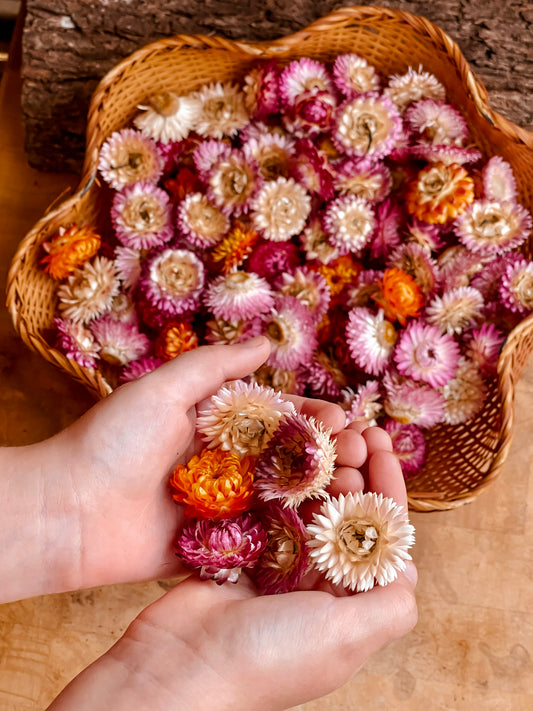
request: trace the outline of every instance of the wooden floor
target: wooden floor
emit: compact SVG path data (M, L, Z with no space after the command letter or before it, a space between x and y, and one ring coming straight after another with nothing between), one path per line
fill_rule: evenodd
M516 401L517 422L511 452L502 475L475 503L451 512L412 515L418 534L414 555L420 574L418 593L420 620L414 631L369 661L363 671L350 683L330 696L298 708L302 711L525 711L533 709L533 489L530 483L533 458L533 361L519 383ZM111 645L138 611L163 593L164 587L156 582L150 584L114 586L28 600L0 607L0 711L41 711L71 678ZM39 440L61 429L92 404L86 392L27 350L14 333L4 307L0 313L0 368L3 376L0 392L0 444L17 445ZM3 288L9 263L19 241L63 189L76 184L76 176L39 174L26 165L22 149L22 130L17 106L19 85L16 73L9 72L4 78L0 115L0 280Z

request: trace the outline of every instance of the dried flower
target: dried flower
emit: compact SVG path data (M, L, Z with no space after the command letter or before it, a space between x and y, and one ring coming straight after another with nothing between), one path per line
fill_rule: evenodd
M301 247L304 251L308 261L317 260L326 264L339 257L339 250L328 241L328 236L322 226L322 221L317 215L310 218L306 227L299 236Z
M383 162L372 158L343 158L334 165L335 172L334 183L334 188L342 194L348 193L364 199L372 203L378 203L385 199L392 189L392 179L390 170Z
M500 156L493 156L487 161L482 170L483 192L483 197L488 200L495 201L516 201L517 193L516 181L510 164L502 159Z
M317 136L322 133L328 133L331 129L337 104L335 93L325 90L321 91L311 90L301 93L285 111L282 115L283 124L288 132L300 138Z
M321 498L326 495L324 490L333 476L336 455L334 442L330 436L330 431L324 429L323 425L313 418L298 414L294 414L284 417L265 450L261 453L256 462L255 490L263 501L279 500L287 507L297 507L306 499Z
M422 428L429 428L440 422L444 415L444 398L441 392L423 383L419 383L409 379L402 378L392 373L385 373L383 380L383 385L385 389L384 408L387 415L397 421L404 424L415 424Z
M96 320L93 320L90 326L91 331L100 346L100 355L101 359L113 365L123 366L146 355L150 348L150 341L146 335L140 332L135 324L122 322L106 315Z
M244 102L246 109L251 117L260 121L266 119L271 114L278 113L280 101L279 94L279 71L277 61L268 61L260 66L253 67L244 78L244 83L243 87L244 95Z
M465 357L461 357L458 364L454 378L448 381L442 389L445 400L445 410L443 420L446 424L455 425L466 422L479 413L485 401L486 395L486 388L478 367L472 361Z
M316 93L324 91L329 93L333 93L333 84L329 73L324 65L319 62L306 57L293 61L281 72L279 88L282 102L282 107L284 111L293 106L300 96L307 92Z
M447 144L435 144L422 142L411 146L408 149L409 155L416 159L425 161L429 163L442 164L449 166L454 164L461 165L476 163L481 160L482 156L481 152L476 149L463 147Z
M411 559L408 549L414 544L414 528L408 521L405 511L392 500L372 492L341 495L338 499L330 498L322 506L319 514L314 514L314 522L306 527L311 537L309 542L310 558L318 570L325 573L325 578L335 584L340 584L351 590L361 592L373 588L376 583L381 586L387 585L396 579L398 572L405 570L407 560Z
M443 163L438 163L424 167L419 173L417 177L410 185L406 195L406 210L418 219L425 222L442 224L456 217L466 210L468 206L474 199L474 182L463 167L455 164L447 165Z
M59 280L67 278L75 269L80 267L97 253L101 244L101 238L94 228L87 225L79 228L74 224L67 229L60 227L57 233L53 235L50 241L44 241L41 246L46 253L40 262L46 273L53 279Z
M273 296L272 291L267 281L253 272L236 271L226 275L222 275L218 277L207 287L204 298L205 305L212 312L215 317L230 321L251 318L255 315L269 312L273 304Z
M350 284L356 279L362 268L360 263L355 260L353 256L349 255L343 255L332 261L327 264L320 265L319 271L326 281L330 290L332 297L339 296L345 287Z
M99 155L99 171L106 182L117 191L130 184L146 181L155 184L161 176L163 171L163 161L154 141L135 129L125 128L112 134L102 145Z
M310 139L306 138L301 138L295 144L296 155L291 162L291 167L292 175L298 183L312 195L319 200L329 200L334 196L333 173L333 168L329 162L324 152L318 150Z
M127 290L135 287L139 280L141 275L141 271L143 255L141 250L118 246L115 250L115 265L116 273L122 284L123 288Z
M198 347L199 343L198 336L189 323L181 321L169 321L154 341L154 354L162 361L168 361L187 351L193 350Z
M252 207L252 218L254 227L262 233L265 238L274 241L285 241L302 231L311 208L311 200L305 189L291 178L288 179L281 177L273 181L265 183L256 197Z
M533 263L523 258L516 261L508 263L502 274L499 292L502 302L506 308L515 313L522 315L529 314L533 309Z
M341 388L346 386L346 378L343 372L333 357L320 350L316 350L314 355L310 363L302 368L300 374L307 388L312 396L330 400L337 401L341 395Z
M228 344L241 343L254 337L262 334L263 328L263 323L261 317L257 316L256 318L249 319L227 320L218 318L210 320L206 323L207 329L205 336L206 342L212 344Z
M224 212L229 215L238 216L249 211L252 197L255 193L258 184L256 166L247 158L243 152L234 148L227 156L214 164L208 178L208 194L211 200Z
M254 383L248 384L242 381L236 381L223 387L212 397L198 414L197 421L197 430L203 437L209 448L220 447L224 450L233 451L243 457L248 455L256 457L265 449L282 419L295 411L293 404L283 399L271 388L264 387Z
M213 579L219 584L226 582L237 583L242 569L254 566L267 544L267 536L261 524L249 512L235 518L218 521L205 520L193 520L185 525L177 539L175 550L179 557L188 565L200 569L200 579Z
M378 382L374 380L369 380L359 385L355 393L348 394L349 388L342 392L345 398L345 404L341 403L346 410L346 424L356 421L361 421L366 422L371 426L377 425L377 419L382 413L383 407L381 401L381 395Z
M437 294L426 307L426 318L428 323L437 325L441 331L450 335L459 334L475 324L481 317L484 304L482 295L477 289L467 286L463 286L443 292L441 296Z
M268 364L288 370L292 370L298 367L309 363L317 344L316 325L311 312L295 296L282 296L277 298L270 314L264 320L264 332L271 342L271 353L268 360Z
M55 318L54 323L58 331L58 347L66 356L85 368L96 368L99 357L100 346L99 346L90 330L82 324L69 319Z
M222 262L222 270L225 275L243 265L247 258L252 252L254 247L258 240L258 236L257 231L237 225L216 245L211 254L214 263Z
M147 249L167 243L173 236L169 196L166 192L150 183L144 181L127 186L114 196L111 211L111 219L118 239L122 245L135 249Z
M346 328L346 341L351 356L357 367L369 374L376 375L382 374L389 364L398 336L396 330L390 321L385 320L384 313L381 309L376 315L369 309L365 307L356 307L349 312Z
M435 291L438 281L439 274L437 262L431 257L427 250L415 241L404 243L390 254L387 261L388 266L400 269L405 273L411 276L419 286L422 294L426 297Z
M195 125L196 132L202 136L218 139L221 139L226 136L233 137L248 123L249 117L244 102L244 95L237 86L230 83L219 83L204 85L196 95L200 103L200 113Z
M502 202L487 200L477 200L462 214L457 217L455 224L455 231L460 241L469 249L484 256L492 256L505 253L521 245L527 238L533 224L531 216L523 206L512 201Z
M239 458L238 454L220 449L209 450L205 448L200 455L193 456L186 466L179 464L173 473L170 481L174 500L185 505L185 514L190 517L205 518L215 520L237 516L247 510L251 504L254 475L254 462L252 457Z
M192 245L201 249L209 249L217 244L229 230L230 224L228 217L215 207L203 193L196 192L188 194L180 203L177 212L177 224L179 229Z
M505 341L505 337L503 333L496 328L493 323L483 323L479 329L474 329L468 334L466 354L469 359L478 367L482 375L496 375L498 359L502 347Z
M251 374L250 381L266 387L270 387L277 392L288 394L303 395L305 388L305 384L300 376L300 372L295 370L284 369L265 364Z
M372 293L372 298L384 311L386 317L393 321L397 321L403 326L407 324L407 319L411 317L415 318L419 316L423 303L423 298L420 288L412 276L394 266L385 270L379 284L379 290Z
M378 91L380 87L380 79L375 67L368 63L366 59L354 53L337 55L333 65L333 79L337 88L344 96L349 98L361 94Z
M164 144L174 141L179 141L187 137L190 131L194 129L200 113L200 104L197 98L192 95L184 96L179 96L174 93L164 91L150 96L146 105L142 105L138 107L142 112L133 119L134 125L145 135Z
M390 199L383 201L377 208L376 213L376 226L372 240L370 255L373 258L379 258L388 255L392 249L398 246L400 242L400 228L403 222L403 217L401 209Z
M406 73L401 75L392 75L389 80L388 86L384 89L384 94L390 98L402 114L412 102L418 101L424 98L431 98L438 101L444 101L446 97L446 91L443 85L439 82L435 76L428 72L423 72L421 65L417 71L410 66Z
M422 430L414 424L403 424L393 420L386 420L384 428L388 433L391 439L394 452L400 461L402 467L402 471L405 479L417 474L424 464L426 456L426 444L425 437Z
M277 286L280 293L286 296L293 296L299 299L309 310L317 323L323 315L327 312L330 300L330 292L325 279L321 274L306 267L297 267L293 273L283 273Z
M253 251L248 261L248 271L252 271L270 281L274 281L278 278L280 273L289 272L293 271L300 263L298 251L295 245L291 242L265 242L257 246Z
M458 345L454 339L446 333L442 334L439 327L424 323L420 321L412 321L401 334L395 350L394 357L399 372L417 381L422 381L434 387L445 385L454 375L457 369L460 354Z
M386 96L372 92L347 101L339 107L333 138L337 149L348 156L359 157L371 156L375 158L381 158L387 156L392 151L397 140L400 136L402 127L400 116L395 106Z
M280 177L289 177L290 165L295 152L295 145L293 140L288 136L275 133L265 133L256 138L251 138L243 144L243 152L247 159L256 163L261 177L266 181L270 181L275 180Z
M437 101L431 98L426 98L411 104L405 112L404 118L419 139L430 144L462 146L467 139L469 134L467 122L459 111L454 107L442 101Z
M113 298L119 291L119 282L116 275L114 263L104 257L96 257L92 262L86 262L81 268L77 269L68 277L67 281L58 287L57 294L59 301L59 309L63 317L78 322L87 322L102 314L110 305Z
M330 242L338 249L341 254L358 253L370 242L376 227L376 221L373 206L361 198L348 194L339 197L329 202L324 213L323 224L325 230L328 234Z

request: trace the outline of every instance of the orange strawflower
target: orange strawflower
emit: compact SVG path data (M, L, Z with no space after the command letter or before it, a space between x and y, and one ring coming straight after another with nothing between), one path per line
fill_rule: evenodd
M197 348L199 344L198 336L189 324L184 322L169 322L155 340L154 347L155 355L165 361L170 360L185 352Z
M349 255L344 255L326 264L321 264L318 270L326 281L332 297L338 296L347 285L354 282L357 276L362 269L361 264Z
M474 181L462 165L454 164L435 163L427 166L420 171L415 179L410 184L406 194L405 202L407 211L423 222L443 224L455 218L466 209L468 205L474 201Z
M236 453L218 448L213 450L204 449L199 456L195 455L186 466L178 465L172 475L170 483L174 491L172 495L175 501L186 505L185 514L190 517L219 519L237 516L247 510L251 504L254 475L254 459L250 455L240 459Z
M252 251L254 246L258 240L258 235L256 231L252 230L248 230L241 226L237 226L226 236L225 236L212 252L212 257L215 262L223 262L222 268L223 274L228 274L235 268L241 266Z
M177 173L175 177L167 179L164 183L164 187L171 195L175 199L182 200L190 193L198 190L200 184L197 176L189 167L182 167Z
M44 250L47 254L40 260L40 264L44 267L44 271L52 278L58 280L66 278L76 269L80 267L97 253L101 244L101 236L95 232L94 227L86 226L79 228L74 224L67 229L60 227L58 231L50 241L45 241L42 245Z
M398 268L394 267L385 270L380 285L380 291L371 298L384 310L386 318L392 321L397 321L404 327L408 317L418 317L423 304L423 296L420 288L412 276Z

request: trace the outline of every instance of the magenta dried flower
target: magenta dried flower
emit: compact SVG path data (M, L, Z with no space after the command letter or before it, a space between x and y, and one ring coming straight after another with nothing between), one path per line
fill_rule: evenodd
M354 53L341 54L337 56L333 65L333 79L337 88L345 97L350 98L362 94L379 91L380 85L380 78L375 68L363 57Z
M310 362L314 351L317 345L316 324L312 314L295 296L281 296L276 299L274 307L264 321L264 333L269 339L271 343L271 353L267 361L269 365L287 370L293 370Z
M96 368L99 357L100 347L90 330L81 323L68 319L64 319L57 317L54 322L58 332L58 339L57 346L66 356L85 368Z
M331 295L326 281L322 275L316 271L304 266L305 267L298 267L291 273L284 272L276 285L278 292L285 296L293 296L300 300L309 310L317 323L318 323L327 311L330 301Z
M291 242L266 242L257 246L250 256L247 263L248 271L252 271L269 281L273 281L278 278L280 274L292 272L300 263L297 247Z
M317 350L309 364L301 369L300 374L308 389L312 396L325 399L336 402L341 396L341 389L346 386L346 377L337 363L325 352Z
M146 334L140 332L135 324L118 321L109 316L105 315L91 323L90 328L93 335L100 346L100 358L113 365L123 366L146 355L150 348L150 341Z
M396 343L398 335L392 323L384 318L384 312L380 309L377 314L367 307L355 307L349 313L346 328L346 342L352 359L358 368L369 374L376 375L382 374L389 365Z
M402 467L403 474L406 479L418 473L424 464L426 456L426 443L424 433L420 428L413 424L403 424L394 420L387 420L384 426L385 431L390 435L394 452L399 459Z
M247 160L256 164L258 169L259 174L263 180L270 181L275 180L280 177L289 177L291 162L294 156L295 150L295 142L290 136L273 133L265 133L256 137L252 137L243 143L242 149Z
M227 321L234 321L250 319L259 314L269 312L273 304L273 293L267 281L253 272L236 271L226 275L222 275L216 278L206 289L204 297L204 303L217 319L223 319Z
M469 132L467 122L460 112L453 106L442 101L437 101L431 98L425 98L411 104L405 111L404 118L411 129L417 136L419 140L432 144L445 145L463 146L469 136Z
M376 219L373 206L362 198L348 194L339 197L329 202L324 212L323 223L324 229L328 233L330 242L338 249L341 255L360 252L371 242L376 226Z
M376 213L376 226L372 240L370 253L372 258L378 259L387 256L392 250L398 246L401 240L400 233L400 229L403 225L404 218L400 207L390 199L383 201L377 208Z
M208 178L215 165L228 159L232 151L231 145L224 140L214 139L205 139L198 144L194 150L193 155L193 159L194 165L199 174L201 179L205 182Z
M522 315L529 314L533 309L533 263L523 258L507 264L502 274L499 292L503 305L512 312Z
M305 57L292 61L281 73L279 86L281 97L283 110L285 111L294 105L300 96L306 92L312 92L316 93L324 91L332 94L334 89L332 79L325 65L315 60Z
M402 377L396 374L388 372L383 376L383 385L385 389L384 408L387 415L399 422L406 424L415 424L422 428L429 428L442 421L444 416L444 397L441 392L423 383L419 383Z
M126 187L115 195L111 210L111 219L119 242L126 247L134 249L148 249L162 245L172 239L174 231L171 222L170 200L168 194L163 190L147 182L141 182Z
M337 103L335 95L329 91L320 91L310 90L299 95L285 111L282 116L284 126L288 132L297 137L317 136L322 133L327 133L332 129Z
M413 321L402 331L394 353L394 358L399 372L417 381L425 382L435 388L446 384L455 375L460 355L459 346L452 336L442 333L439 327L424 323L420 321Z
M261 121L267 119L270 115L278 112L280 107L279 72L279 68L278 64L274 59L252 68L244 78L244 104L251 118Z
M321 200L330 200L334 195L334 190L332 168L323 152L317 150L311 140L307 139L300 139L295 144L295 155L292 160L291 165L292 176L310 193L314 195Z
M120 376L120 382L122 383L134 381L151 372L163 364L163 362L159 357L149 355L130 362L125 365Z
M382 161L371 158L344 158L335 163L334 188L342 194L351 194L364 199L372 203L379 203L389 195L392 187L392 179L390 170Z
M377 419L383 412L382 396L378 382L374 380L369 380L358 386L356 392L349 395L348 390L343 391L346 403L342 405L346 410L346 423L349 424L354 421L365 422L372 426L377 424Z
M510 164L499 156L493 156L487 161L482 170L483 192L484 199L499 201L512 201L516 200L517 194L517 187L515 178Z
M478 367L482 375L495 375L497 371L498 358L502 347L505 341L505 335L497 329L495 325L491 323L483 323L479 329L472 329L468 335L466 342L467 346L466 353L467 357Z

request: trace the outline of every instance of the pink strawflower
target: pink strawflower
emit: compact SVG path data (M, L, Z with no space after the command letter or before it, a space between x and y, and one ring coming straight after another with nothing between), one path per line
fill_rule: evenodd
M278 278L280 274L292 272L300 263L297 247L291 242L284 242L274 243L269 241L257 246L249 257L247 264L248 271L252 271L270 281L273 281Z
M263 322L261 317L258 316L250 319L226 320L217 318L207 321L206 325L207 329L205 335L206 342L210 344L229 344L240 343L262 334L263 330Z
M312 89L304 92L294 99L293 103L285 109L282 115L283 124L287 131L293 135L299 137L316 136L322 133L329 133L333 125L337 102L334 93L328 90L318 91Z
M511 165L499 156L492 156L485 164L482 170L483 192L484 199L499 201L514 201L517 197L517 187L516 182Z
M115 258L114 262L117 275L121 282L124 289L131 289L136 285L140 278L141 274L143 254L140 250L127 247L118 246L115 250Z
M297 298L308 308L317 324L327 311L329 306L331 295L326 281L320 273L304 266L305 267L298 267L291 273L284 272L276 283L276 287L280 293L286 296L293 296Z
M408 68L407 72L401 75L392 75L389 79L388 86L384 89L384 94L390 98L402 114L411 103L424 98L430 98L443 102L446 98L446 91L444 87L433 74L424 71L421 65L418 70L411 67Z
M292 370L309 363L317 344L316 325L311 312L294 296L281 296L276 299L274 307L271 312L264 320L264 332L271 342L271 352L267 363L272 366L288 370Z
M334 188L342 194L349 193L373 203L378 203L384 200L390 193L392 186L392 179L390 170L382 161L371 158L343 158L335 164Z
M453 106L447 103L430 98L425 98L411 104L405 111L404 118L408 125L419 140L428 144L463 146L469 135L467 122L460 112Z
M266 448L257 459L254 486L260 499L265 501L280 500L285 507L295 508L308 499L325 497L325 488L333 477L336 455L335 444L328 431L316 419L300 414L286 415Z
M521 205L513 201L476 200L461 214L455 219L455 232L460 241L470 250L488 257L502 254L518 247L527 239L531 231L533 222L530 213Z
M254 226L265 238L275 242L288 240L301 232L304 227L311 208L311 199L304 187L293 180L281 177L273 181L264 183L254 200L252 206L252 222Z
M467 286L471 283L477 288L479 287L472 282L485 269L484 265L486 261L483 256L466 248L459 244L450 247L440 254L438 258L439 278L441 291L457 288L461 286Z
M442 248L444 244L438 225L423 222L414 217L406 224L407 239L412 242L419 244L425 251L430 253L438 250Z
M424 465L426 456L426 443L423 431L417 426L413 424L403 424L391 419L386 421L384 428L390 436L392 441L393 451L399 459L402 467L402 471L405 479L417 474Z
M230 229L230 222L227 216L210 201L207 196L199 192L194 192L188 194L179 204L177 212L177 227L192 245L201 249L208 249L216 245Z
M268 181L275 180L280 177L289 177L291 162L295 152L295 143L293 139L286 135L281 135L277 133L265 133L257 137L252 137L242 144L242 149L247 160L257 164L258 172L262 179Z
M301 369L300 374L302 379L312 396L325 399L336 402L341 396L341 389L346 386L346 378L338 364L323 351L317 350L309 364Z
M300 139L295 144L295 155L292 160L291 165L292 177L310 193L314 195L322 201L331 199L334 195L334 190L332 168L323 152L317 150L311 140L307 139Z
M472 276L470 283L475 288L481 293L486 304L500 300L500 296L499 292L502 277L508 266L524 258L521 254L513 252L509 252L499 257L483 263L481 268Z
M386 263L388 267L395 267L412 276L426 298L430 294L434 292L439 281L439 272L437 262L432 258L427 250L417 242L408 242L403 244L395 250L389 256Z
M279 64L274 60L270 60L260 65L254 66L244 78L244 103L249 115L253 119L261 121L267 119L270 115L278 112L280 107L279 72Z
M380 309L377 314L365 307L355 307L349 313L346 328L346 342L351 356L356 366L368 374L379 375L385 371L389 364L394 350L398 335L392 323L384 318L384 312Z
M63 319L58 317L54 319L54 324L58 332L57 347L69 358L75 361L81 367L93 369L97 367L97 362L99 358L100 347L90 330L81 323L68 319Z
M479 369L482 375L495 375L497 371L498 358L502 347L505 341L505 335L491 323L483 323L479 329L473 329L468 335L466 339L466 355Z
M333 136L334 143L339 152L355 157L361 157L370 156L374 158L382 158L390 154L401 134L402 130L401 118L395 106L386 96L372 92L344 102L338 109Z
M394 353L394 358L399 372L415 380L424 382L435 388L445 385L454 375L457 369L460 353L458 344L450 335L441 333L440 327L418 321L411 321L401 334Z
M426 307L425 316L428 323L438 326L441 332L451 335L460 334L477 323L481 319L484 303L481 293L476 289L470 286L463 286L445 291L441 294L434 296Z
M284 508L273 500L258 512L264 529L267 535L267 543L259 559L250 572L252 578L260 594L264 595L290 592L296 589L309 567L308 561L307 542L309 538L305 525L295 510L290 508Z
M441 163L445 165L449 165L453 164L462 165L476 163L482 159L482 154L478 149L468 148L446 144L434 144L421 142L414 145L409 148L409 155L419 160L423 160L429 163Z
M145 136L141 132L131 128L125 128L110 135L100 148L98 168L104 180L115 190L122 190L125 186L144 181L156 184L163 172L163 160L158 151L155 141Z
M338 248L341 255L352 253L359 253L370 243L376 228L376 219L372 205L362 198L349 194L339 197L329 202L324 212L323 223L324 229L328 234L331 243Z
M267 535L260 522L248 512L234 518L215 521L209 519L193 520L185 525L177 539L175 550L178 555L187 565L200 570L200 579L214 579L219 585L227 581L236 583L242 570L254 566L267 544Z
M378 382L374 380L368 380L364 383L360 384L355 392L346 402L346 424L356 421L359 422L365 422L372 426L377 424L377 419L382 413L383 407L382 400L382 396Z
M279 392L287 394L303 395L305 390L305 384L300 375L300 371L293 369L284 369L265 364L258 368L255 372L250 375L250 381L266 387L270 387Z
M232 150L231 145L225 141L216 139L207 139L200 142L195 149L193 153L193 157L194 165L200 176L203 181L207 181L210 174L215 165L228 159Z
M376 225L371 244L370 254L372 258L377 259L387 256L394 248L398 246L401 240L400 229L403 225L403 215L399 206L389 198L381 203L376 210Z
M466 357L461 356L455 376L442 389L445 401L445 410L443 420L446 424L455 425L467 422L480 412L485 401L486 395L486 388L478 366Z
M354 285L348 289L348 300L347 305L352 308L359 307L367 307L374 303L373 297L380 292L380 284L384 271L368 269L360 272L357 276Z
M174 231L171 222L170 200L168 194L163 190L150 183L144 181L126 187L114 197L111 210L111 219L119 242L126 247L134 249L148 249L162 245L171 240Z
M273 304L273 293L267 281L253 272L236 271L226 275L222 275L218 277L205 289L204 302L206 306L217 319L223 319L227 321L234 321L250 319L256 315L269 312Z
M151 372L163 364L163 361L158 357L149 355L128 363L123 369L120 378L120 383L130 382L136 380L145 375Z
M336 56L332 71L334 82L337 88L345 97L350 98L362 94L379 91L380 85L380 79L375 67L368 63L365 58L354 53L349 53Z
M248 160L242 151L234 148L227 157L220 160L214 164L208 177L208 189L207 194L212 202L228 215L238 216L249 211L251 203L259 184L256 165L252 161Z
M514 262L508 263L502 274L499 292L503 305L511 311L518 314L523 315L529 314L533 309L533 262L523 258Z
M412 380L403 378L396 374L388 372L383 377L383 385L385 389L385 396L383 404L386 414L397 421L404 424L415 424L422 428L430 428L442 421L444 414L444 397L441 392L425 384L416 382Z
M293 107L300 96L306 92L313 92L317 93L323 91L333 93L333 83L330 74L323 63L304 57L293 61L281 72L279 86L283 111Z
M90 328L93 335L100 346L100 358L111 364L123 366L146 355L150 348L150 341L146 334L140 332L135 324L118 321L105 315L99 319L92 322Z
M108 309L105 313L109 318L138 326L138 320L139 322L135 303L129 292L120 290L118 294L114 296Z

